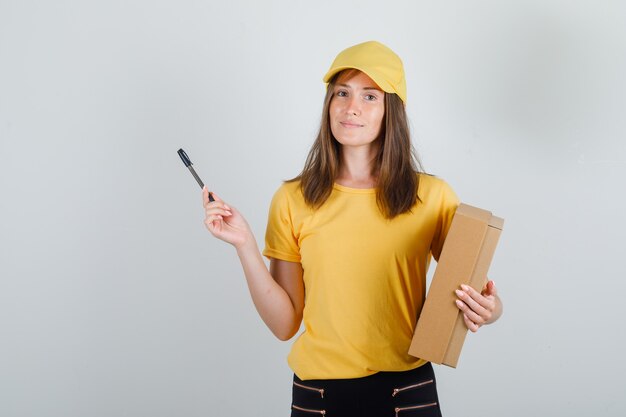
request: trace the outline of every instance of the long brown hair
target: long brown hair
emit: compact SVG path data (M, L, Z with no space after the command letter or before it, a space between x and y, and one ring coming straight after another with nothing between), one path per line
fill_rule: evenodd
M374 172L377 177L376 196L378 206L381 212L386 218L391 219L410 210L419 200L417 192L419 181L417 173L423 172L420 162L411 144L407 117L403 101L395 94L384 92L385 115L379 138L380 144L374 163ZM329 110L334 93L334 86L338 78L346 71L357 73L359 71L350 69L337 73L329 83L323 104L323 108L319 132L307 158L302 172L289 182L300 180L305 203L316 209L323 205L330 195L339 171L341 146L331 133ZM353 74L343 74L351 78Z

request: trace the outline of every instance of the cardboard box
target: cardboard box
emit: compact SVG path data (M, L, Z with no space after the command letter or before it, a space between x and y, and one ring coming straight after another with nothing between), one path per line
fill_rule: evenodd
M422 310L419 318L409 351L410 355L439 364L456 367L463 343L468 330L463 319L463 315L454 303L457 297L454 291L465 283L480 292L486 284L488 270L505 220L494 216L488 211L467 205L462 203L457 209L449 230Z

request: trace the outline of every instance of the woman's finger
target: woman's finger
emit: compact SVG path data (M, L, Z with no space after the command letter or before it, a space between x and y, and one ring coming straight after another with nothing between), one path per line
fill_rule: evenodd
M470 331L475 332L479 329L480 326L475 323L469 319L469 318L465 313L464 316L464 321L467 327Z
M211 200L210 196L213 197L214 195L213 193L209 192L208 188L205 185L202 190L202 194L203 204L205 207L215 199Z
M474 291L474 296L478 296L484 298L479 294L469 287L465 286L462 286L462 290L458 289L455 292L458 298L464 302L471 310L481 316L485 316L487 312L486 307L482 305L479 301L472 297L472 294L464 288L468 288Z
M460 300L456 300L456 305L464 314L470 320L478 325L485 324L486 318L479 314L475 311L470 308L467 304Z
M223 219L221 215L212 215L206 217L204 223L208 230L212 233L220 233L223 227Z
M497 289L495 285L494 281L490 280L485 287L481 293L484 296L497 296Z
M222 213L229 216L232 215L232 209L226 204L218 197L213 200L215 201L209 201L208 197L209 193L206 187L203 191L203 195L204 207L207 211L215 208L219 208L228 212L226 213ZM211 195L215 195L212 192Z
M489 295L484 295L480 293L473 288L467 285L463 284L461 288L472 300L484 308L490 310L492 310L494 306L493 296Z
M222 207L215 206L211 206L213 207L210 207L205 210L206 216L215 215L215 214L219 214L226 217L232 216L232 212L229 210Z
M206 215L205 222L208 223L212 223L216 221L223 221L223 217L221 215L217 214Z

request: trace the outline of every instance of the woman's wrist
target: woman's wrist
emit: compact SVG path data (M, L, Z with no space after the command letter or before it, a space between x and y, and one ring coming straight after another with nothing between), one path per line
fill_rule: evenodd
M251 232L241 241L233 244L237 252L238 256L242 257L249 253L258 252L258 248L255 237Z

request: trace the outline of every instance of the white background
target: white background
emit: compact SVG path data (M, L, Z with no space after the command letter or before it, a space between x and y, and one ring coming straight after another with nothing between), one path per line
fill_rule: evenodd
M234 250L205 231L199 189L175 153L182 146L207 184L246 215L261 246L269 200L281 181L298 174L317 130L324 88L320 78L341 49L372 38L387 44L403 58L407 72L408 108L415 144L427 170L447 180L464 202L486 208L507 220L491 271L506 306L501 321L468 338L458 369L435 367L445 416L624 416L624 359L624 184L626 177L626 7L622 1L563 0L353 1L72 1L0 0L0 415L4 417L49 416L289 416L291 373L284 361L290 344L275 340L254 311Z

